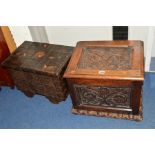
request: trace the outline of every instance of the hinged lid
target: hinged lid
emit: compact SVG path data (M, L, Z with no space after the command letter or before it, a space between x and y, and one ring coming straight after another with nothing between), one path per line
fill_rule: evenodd
M3 62L3 66L7 68L32 72L43 74L53 75L54 76L58 76L69 60L72 53L73 47L65 46L61 45L57 45L44 43L40 43L34 42L26 41L16 49L14 53L10 56Z
M98 79L96 78L107 79L117 79L144 80L144 59L143 42L139 41L80 41L82 42L78 42L76 47L72 56L66 72L65 73L64 77L69 78L93 78Z

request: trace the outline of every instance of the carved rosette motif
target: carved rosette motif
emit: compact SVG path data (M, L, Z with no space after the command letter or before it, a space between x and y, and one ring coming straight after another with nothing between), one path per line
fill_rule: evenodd
M82 55L78 64L78 68L81 69L86 69L103 70L127 70L131 69L132 61L131 62L132 52L132 48L130 47L86 47L88 48L84 48L82 52Z
M74 85L75 92L77 97L78 105L84 105L99 106L106 107L123 108L131 108L131 94L132 88L128 87L114 87L96 86L79 85L75 84L77 85Z

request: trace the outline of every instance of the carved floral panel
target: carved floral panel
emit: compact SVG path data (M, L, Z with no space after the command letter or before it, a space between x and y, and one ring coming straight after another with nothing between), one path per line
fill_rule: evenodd
M111 87L99 86L95 86L79 85L75 84L74 86L75 92L77 97L78 105L83 105L100 106L106 107L123 108L130 108L131 98L131 94L132 88L128 87Z

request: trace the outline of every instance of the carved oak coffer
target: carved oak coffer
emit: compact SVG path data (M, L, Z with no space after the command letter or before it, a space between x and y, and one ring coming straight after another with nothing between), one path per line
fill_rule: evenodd
M14 53L3 62L3 66L9 69L10 72L14 80L16 87L22 91L28 96L33 96L34 94L38 94L46 96L51 102L56 103L65 100L68 94L66 84L62 76L63 76L65 70L72 53L73 47L58 45L43 43L41 43L25 41L22 45L17 48Z
M142 87L144 79L144 59L143 42L139 41L82 41L78 42L76 48L75 48L69 64L64 76L67 80L73 104L72 112L76 114L81 114L90 115L111 117L116 118L121 118L135 120L142 120Z

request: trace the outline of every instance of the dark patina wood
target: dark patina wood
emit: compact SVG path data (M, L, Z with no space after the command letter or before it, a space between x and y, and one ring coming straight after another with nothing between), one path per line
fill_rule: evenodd
M67 92L66 83L62 76L65 70L72 53L73 47L51 44L25 41L22 45L17 48L16 50L3 64L4 67L8 68L13 77L16 87L21 90L28 96L32 97L34 94L38 94L46 96L51 102L56 103L57 103L66 99L68 93Z
M123 118L137 120L142 120L142 87L144 79L144 59L143 42L139 41L83 41L78 43L75 49L67 69L64 76L67 80L68 85L70 90L71 97L73 102L73 113L100 116L104 116L118 118Z

